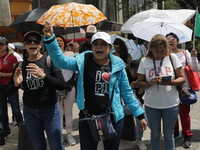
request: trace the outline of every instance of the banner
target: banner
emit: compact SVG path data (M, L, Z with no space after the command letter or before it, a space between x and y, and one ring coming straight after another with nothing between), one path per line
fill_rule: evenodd
M197 11L195 23L195 36L200 37L200 15Z

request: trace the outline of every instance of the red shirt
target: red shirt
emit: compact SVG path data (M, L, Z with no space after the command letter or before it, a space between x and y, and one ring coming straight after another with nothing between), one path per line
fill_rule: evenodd
M12 73L13 71L13 64L16 64L18 62L16 57L12 54L10 54L6 53L4 56L0 57L0 72L5 73ZM10 79L10 77L0 77L0 84L3 85L8 85L8 83Z

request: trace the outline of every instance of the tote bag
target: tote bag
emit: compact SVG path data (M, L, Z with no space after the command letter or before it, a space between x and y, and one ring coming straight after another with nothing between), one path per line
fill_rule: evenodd
M186 59L185 73L186 71L188 81L190 86L194 91L198 91L200 86L200 80L198 72L193 72L189 66L187 62L186 52L187 51L183 50L184 55Z

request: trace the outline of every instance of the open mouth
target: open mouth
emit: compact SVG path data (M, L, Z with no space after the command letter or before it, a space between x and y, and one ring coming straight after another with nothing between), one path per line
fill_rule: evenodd
M103 54L103 52L101 51L96 51L97 54Z
M31 47L30 50L37 50L37 48L35 47Z

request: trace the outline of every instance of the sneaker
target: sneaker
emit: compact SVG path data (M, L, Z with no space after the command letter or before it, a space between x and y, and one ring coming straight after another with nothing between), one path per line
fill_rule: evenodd
M73 134L67 134L66 137L66 139L69 145L72 146L76 144L76 141L72 135Z
M180 132L174 132L174 140L182 138L181 137L181 136Z
M147 150L147 148L143 141L142 140L138 140L137 138L136 143L137 147L138 146L140 150Z
M17 124L16 117L13 116L12 118L12 122L13 126L16 126Z
M192 146L191 141L191 137L184 137L184 141L183 146L185 148L191 148Z
M3 135L5 139L6 139L12 135L11 132L12 131L3 131Z

